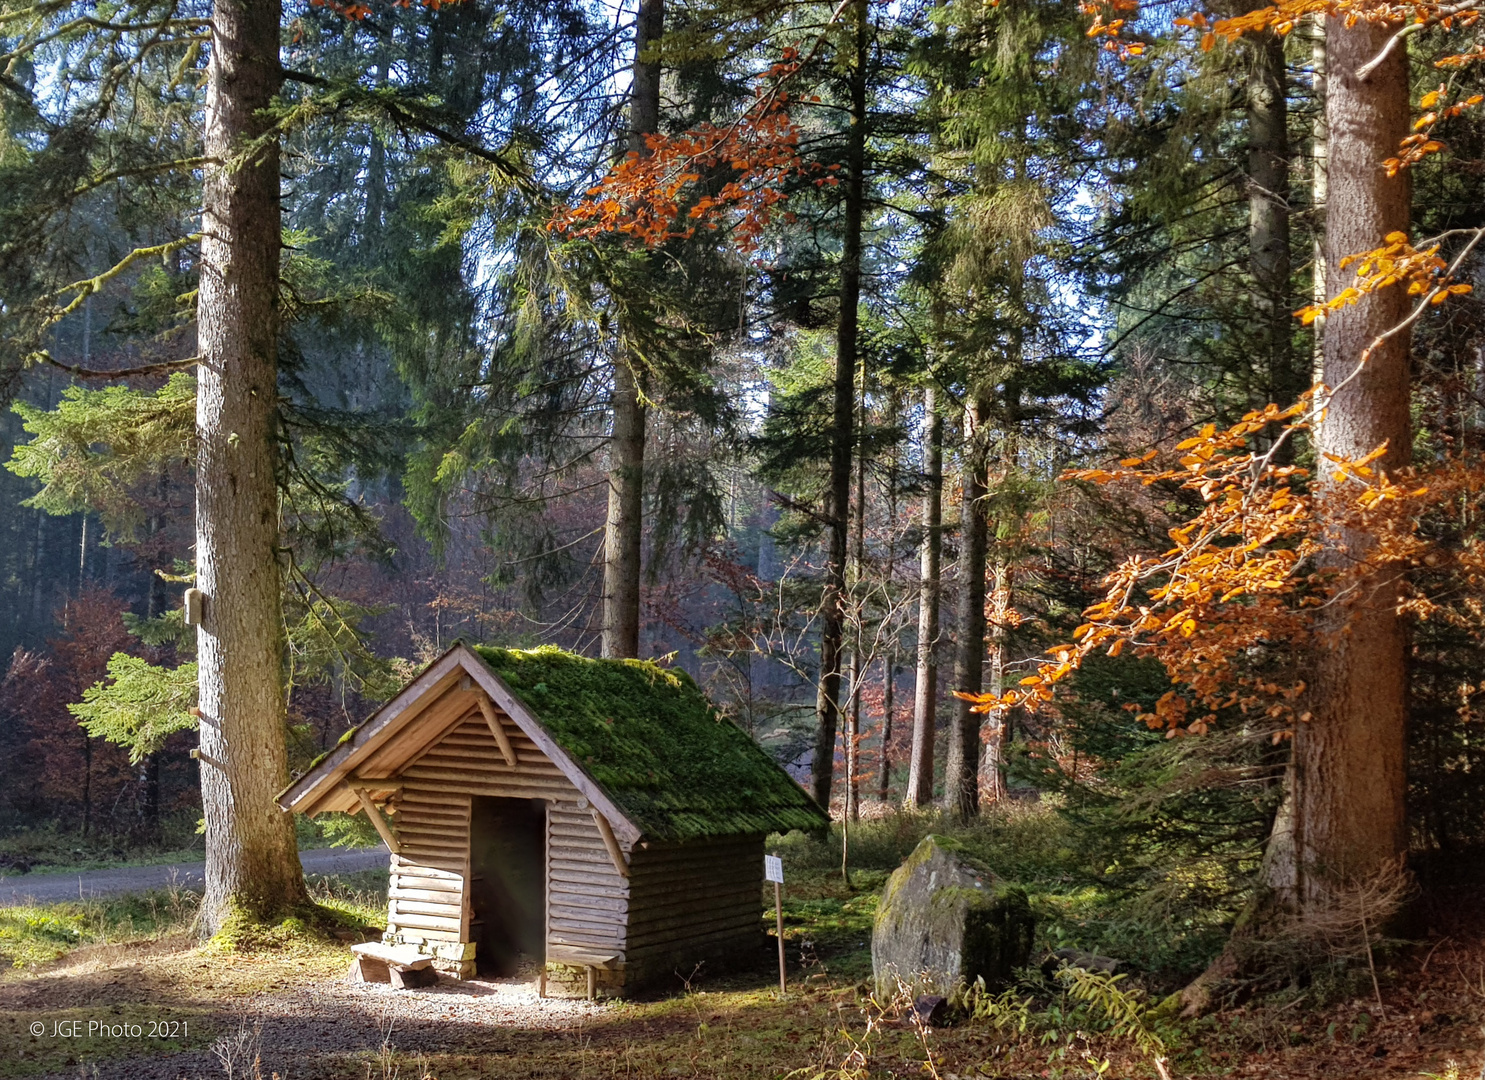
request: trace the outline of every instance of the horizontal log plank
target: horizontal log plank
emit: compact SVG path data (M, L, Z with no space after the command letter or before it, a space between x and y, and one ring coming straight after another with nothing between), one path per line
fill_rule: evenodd
M766 940L766 932L761 922L756 924L740 922L711 927L704 932L682 935L649 934L642 936L630 936L626 943L628 951L633 958L638 959L650 952L669 953L693 950L701 951L720 942L747 942L755 940L761 944Z
M394 886L389 891L389 900L407 901L458 907L462 902L463 890L448 890L442 891Z
M398 896L394 900L397 916L414 915L423 915L459 919L462 914L462 898L452 903L441 902L435 903L421 902Z
M449 931L457 934L461 928L461 917L457 916L447 917L417 913L406 913L398 911L394 917L398 927L419 929Z
M463 888L463 880L462 876L452 880L444 877L432 878L409 872L407 873L393 873L392 878L392 888L404 888L419 891L427 891L443 893L460 893Z
M419 875L435 879L442 878L462 882L462 872L446 870L439 866L426 864L404 854L394 857L393 870L404 873L417 873L427 871Z

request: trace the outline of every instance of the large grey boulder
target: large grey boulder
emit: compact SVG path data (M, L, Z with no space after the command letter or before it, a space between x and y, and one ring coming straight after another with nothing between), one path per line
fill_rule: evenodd
M876 913L872 939L873 972L879 994L893 994L899 977L915 991L949 995L982 977L991 988L1011 980L1014 969L1029 964L1035 922L1024 889L1004 882L949 837L928 835L888 880Z

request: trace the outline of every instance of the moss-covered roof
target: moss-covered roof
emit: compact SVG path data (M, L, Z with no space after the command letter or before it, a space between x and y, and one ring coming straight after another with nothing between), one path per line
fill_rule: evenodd
M590 659L549 647L527 650L472 646L475 651L535 715L547 732L648 837L673 840L818 828L826 823L825 815L797 783L746 733L716 712L687 673L646 661Z

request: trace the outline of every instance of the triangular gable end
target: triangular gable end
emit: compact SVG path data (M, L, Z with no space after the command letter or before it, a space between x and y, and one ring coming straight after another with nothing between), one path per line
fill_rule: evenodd
M367 720L343 735L341 744L323 756L277 796L282 808L312 814L337 807L330 805L356 775L357 766L394 743L399 736L429 719L422 714L455 690L466 677L486 695L607 820L619 842L630 847L640 839L641 831L602 787L549 734L538 719L477 654L461 643L450 648ZM424 744L412 755L414 759L429 747ZM468 709L459 709L457 700L455 716L462 716ZM377 780L365 780L365 786L375 787Z

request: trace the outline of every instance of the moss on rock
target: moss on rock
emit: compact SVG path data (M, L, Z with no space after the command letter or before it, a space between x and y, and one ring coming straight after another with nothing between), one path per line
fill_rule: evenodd
M1029 963L1035 920L1023 888L1003 881L987 867L967 855L959 843L943 836L928 835L889 878L878 906L872 939L873 972L879 994L894 993L899 978L916 989L948 995L982 977L989 987L1009 982L1015 969Z

